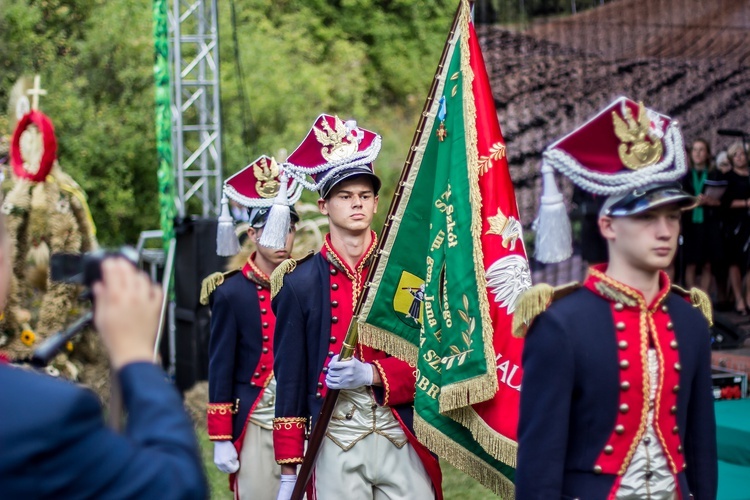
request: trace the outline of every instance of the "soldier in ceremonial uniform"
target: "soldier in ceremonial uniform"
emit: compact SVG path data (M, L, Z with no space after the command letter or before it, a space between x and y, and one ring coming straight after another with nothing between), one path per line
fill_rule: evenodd
M201 301L211 306L211 335L209 345L209 400L207 415L209 437L214 443L214 461L218 469L230 475L230 487L235 493L235 497L259 500L277 498L280 469L273 457L272 428L276 385L273 373L273 341L275 318L270 305L270 275L279 264L289 258L294 238L294 225L299 218L291 206L291 226L283 249L271 249L258 245L271 208L280 189L279 167L272 158L263 156L225 181L224 195L248 211L248 238L256 244L256 250L241 269L210 275L203 283ZM290 187L286 193L298 193ZM289 206L296 200L286 200Z
M328 388L341 390L308 490L308 498L358 498L424 499L441 497L440 470L436 459L416 439L412 431L415 367L385 353L360 344L353 359L343 362L338 357L377 245L377 235L369 226L378 206L379 179L374 173L372 164L380 148L380 137L371 131L359 128L354 121L342 122L337 116L321 115L303 142L288 159L289 167L297 176L311 174L320 196L318 204L321 213L328 217L330 230L320 252L299 261L290 260L280 266L272 275L273 307L278 319L275 335L275 370L278 386L274 438L275 457L282 468L280 499L289 499L296 479L296 466L303 461L305 434L315 423Z
M717 457L710 361L710 301L698 288L687 292L671 284L665 270L676 252L681 211L695 207L695 200L675 182L686 170L682 139L676 122L628 99L620 98L578 129L550 146L544 153L544 163L561 171L586 191L606 197L597 224L608 245L609 262L591 267L583 284L573 284L553 289L547 285L534 286L521 297L514 322L521 334L527 330L524 350L516 489L518 499L582 498L587 499L716 499L717 490ZM548 171L544 190L554 178ZM545 192L547 204L554 198Z

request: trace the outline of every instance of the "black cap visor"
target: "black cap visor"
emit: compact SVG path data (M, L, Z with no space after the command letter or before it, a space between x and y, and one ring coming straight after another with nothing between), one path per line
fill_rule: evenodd
M622 217L636 215L655 208L670 205L677 205L680 210L688 210L694 208L697 204L697 198L690 195L681 189L680 183L671 183L636 189L635 189L604 211L604 215L612 217Z
M261 208L248 208L249 220L248 222L251 227L258 229L264 227L267 221L271 206ZM293 205L290 205L290 211L291 223L296 224L300 219L299 215Z
M328 197L333 187L345 180L358 176L368 176L372 182L374 194L377 195L381 186L381 180L373 173L371 169L365 166L362 166L344 170L334 175L324 183L319 192L320 196L324 199Z

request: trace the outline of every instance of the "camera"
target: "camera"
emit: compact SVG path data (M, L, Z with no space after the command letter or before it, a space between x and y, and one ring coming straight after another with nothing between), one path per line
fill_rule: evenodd
M106 258L115 257L122 257L128 260L135 266L138 260L138 254L134 248L126 246L116 250L96 250L82 254L55 253L50 256L50 277L52 281L82 285L89 289L96 282L102 279L101 264Z

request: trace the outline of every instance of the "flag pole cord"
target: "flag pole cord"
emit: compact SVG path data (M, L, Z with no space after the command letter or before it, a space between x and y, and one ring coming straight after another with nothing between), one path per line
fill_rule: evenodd
M390 230L392 218L399 204L412 164L418 146L422 137L429 112L432 106L439 83L439 78L444 68L452 41L459 23L461 8L460 1L445 45L426 100L411 144L386 218L376 253L376 258L369 268L368 276L365 282L364 289L357 302L340 355L341 360L349 359L353 356L358 340L357 318L368 294L370 280L379 262L383 246L387 239ZM340 390L327 390L320 413L309 437L307 449L295 485L291 498L293 500L302 500L330 421Z

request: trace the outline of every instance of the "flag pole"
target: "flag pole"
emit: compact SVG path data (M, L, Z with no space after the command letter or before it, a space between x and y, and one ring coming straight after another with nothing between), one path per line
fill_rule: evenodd
M451 41L454 37L459 22L462 0L458 7L434 77L414 134L384 225L376 253L376 257L369 269L363 292L358 299L340 354L340 360L344 361L352 358L358 341L357 319L368 292L373 270L377 268L383 248L390 230L392 218L398 206L416 153L417 147L421 141L428 114L432 106L439 83L438 77L442 72L448 56ZM326 394L318 417L310 435L306 452L292 493L291 500L302 500L330 421L340 391L335 389L329 389Z

